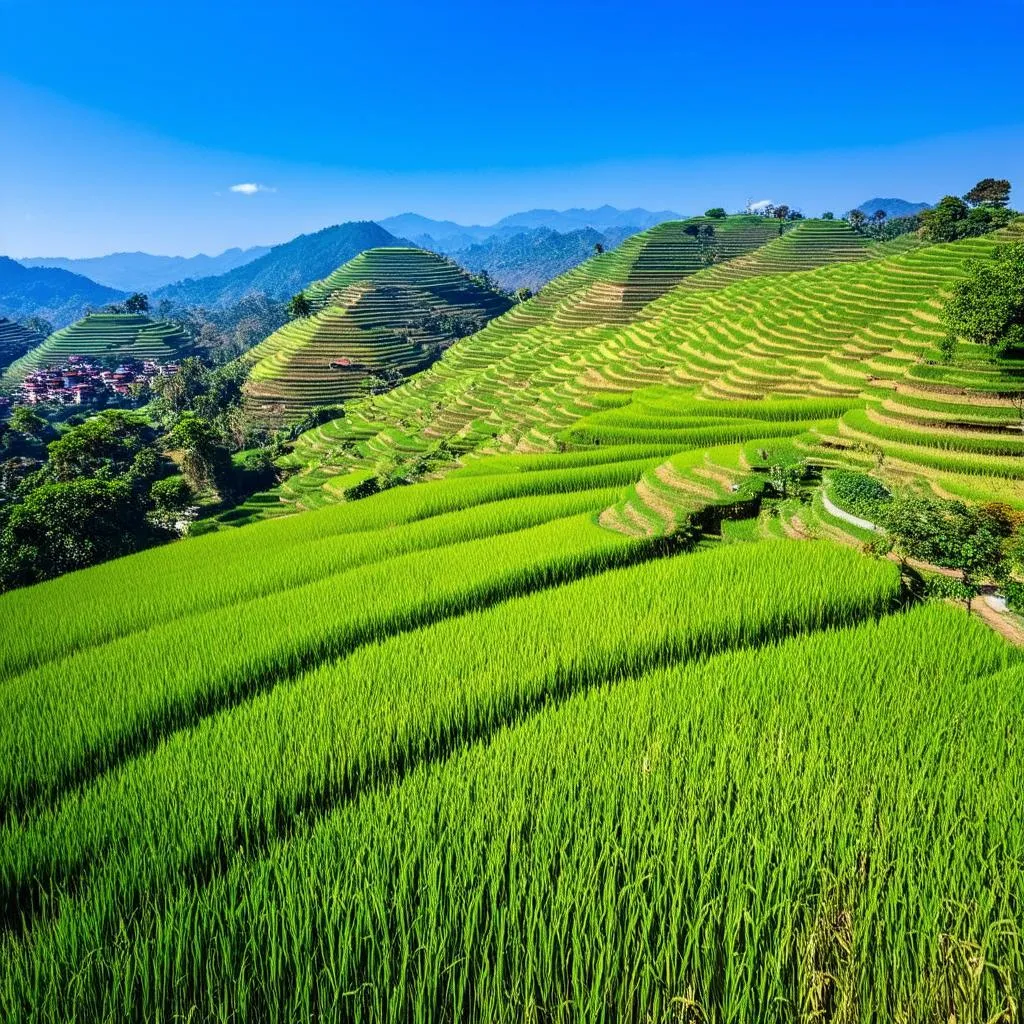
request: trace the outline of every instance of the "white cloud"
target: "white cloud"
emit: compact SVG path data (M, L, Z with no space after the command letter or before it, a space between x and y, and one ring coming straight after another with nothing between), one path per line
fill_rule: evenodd
M758 201L749 203L747 209L752 212L758 212L763 210L770 206L774 205L771 199L764 199Z
M236 193L247 195L253 195L262 192L275 192L276 189L257 183L241 183L230 186L230 191Z

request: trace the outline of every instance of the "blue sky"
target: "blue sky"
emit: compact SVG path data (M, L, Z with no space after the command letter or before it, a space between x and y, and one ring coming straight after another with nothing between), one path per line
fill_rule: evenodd
M545 3L250 2L0 0L0 252L16 255L94 255L124 248L187 254L280 240L339 221L411 211L484 224L524 207L614 204L695 212L711 204L739 208L749 199L783 200L813 213L842 209L876 194L931 200L990 174L1019 180L1024 206L1024 96L1012 56L997 52L1001 40L1020 39L1024 16L1021 0L985 0L983 24L963 5L937 2L853 3ZM263 186L251 194L230 190L241 183Z

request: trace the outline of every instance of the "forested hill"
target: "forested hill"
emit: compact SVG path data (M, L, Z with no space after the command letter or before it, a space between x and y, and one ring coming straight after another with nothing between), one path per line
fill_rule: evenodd
M403 242L374 222L346 222L311 234L301 235L290 241L274 247L264 256L224 274L195 280L188 280L159 289L150 297L156 300L167 299L181 306L222 307L238 301L250 292L261 292L272 298L282 299L294 294L312 282L324 278L339 266L366 249L399 245Z
M498 285L511 291L524 286L536 290L547 282L578 265L593 255L598 245L610 250L641 229L635 226L599 231L591 227L563 233L547 228L525 230L511 236L497 235L451 254L462 266L473 272L485 270Z
M56 327L64 326L82 317L89 306L99 306L123 298L123 293L99 284L86 277L60 269L27 267L8 257L0 256L0 315L15 320L36 316L46 319Z

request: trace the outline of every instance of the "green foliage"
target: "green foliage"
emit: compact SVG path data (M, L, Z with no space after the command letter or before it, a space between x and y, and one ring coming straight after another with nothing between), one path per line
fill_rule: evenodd
M288 303L288 312L290 317L294 319L310 317L314 309L303 291L301 291L292 296Z
M54 324L50 321L40 316L35 315L25 318L22 322L24 327L38 334L44 339L54 332L55 328Z
M150 497L155 510L158 515L164 518L181 513L193 503L194 495L186 480L179 476L171 476L153 483L150 492Z
M73 479L37 487L11 509L0 536L0 589L31 583L81 568L140 549L153 540L152 531L146 523L139 497L125 480Z
M828 472L828 492L840 508L871 520L893 499L890 491L878 480L865 473L847 470L833 469Z
M121 305L124 313L131 314L144 314L149 312L150 306L149 300L147 295L136 292L129 296Z
M1010 181L1003 179L984 178L980 181L964 196L964 200L972 206L989 205L1003 208L1008 206L1011 187Z
M719 207L715 207L706 210L704 216L713 219L721 219L727 216L725 208Z
M961 338L970 342L1001 348L1024 347L1024 242L998 248L988 260L975 262L970 267L970 276L965 280L957 282L943 310L943 320L951 338Z
M35 439L42 439L47 435L49 428L47 421L34 410L28 406L17 406L11 414L8 424L11 430Z
M179 450L181 454L181 468L187 482L196 491L213 488L224 497L228 497L232 483L232 465L229 452L222 442L221 436L212 423L194 413L186 413L177 423L167 436L166 443L170 449Z
M893 538L896 549L905 556L933 564L959 570L968 607L982 580L987 577L1002 577L1004 570L1004 543L1006 536L1006 523L1002 518L983 509L975 509L961 502L911 497L898 497L881 510L880 522Z
M136 458L154 438L154 431L143 418L135 414L117 410L108 410L88 419L80 425L71 428L48 446L47 471L54 481L61 482L87 477L113 478L127 472Z
M965 238L978 236L1009 224L1013 217L1011 212L999 206L979 206L972 209L962 200L955 196L946 196L933 208L919 214L926 238L938 242L949 242Z

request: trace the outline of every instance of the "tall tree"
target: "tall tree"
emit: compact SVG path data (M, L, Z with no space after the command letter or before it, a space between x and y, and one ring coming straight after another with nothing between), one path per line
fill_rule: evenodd
M125 313L134 314L143 314L148 312L150 308L148 296L142 293L136 292L123 302L122 307Z
M985 178L980 181L963 197L966 202L972 206L987 205L1004 208L1008 206L1011 187L1010 181L1003 179Z
M965 202L956 196L945 196L934 208L922 212L921 217L927 236L934 241L952 241L965 236L969 211Z
M847 215L847 220L851 226L856 230L860 230L866 222L866 216L860 209L852 209Z

